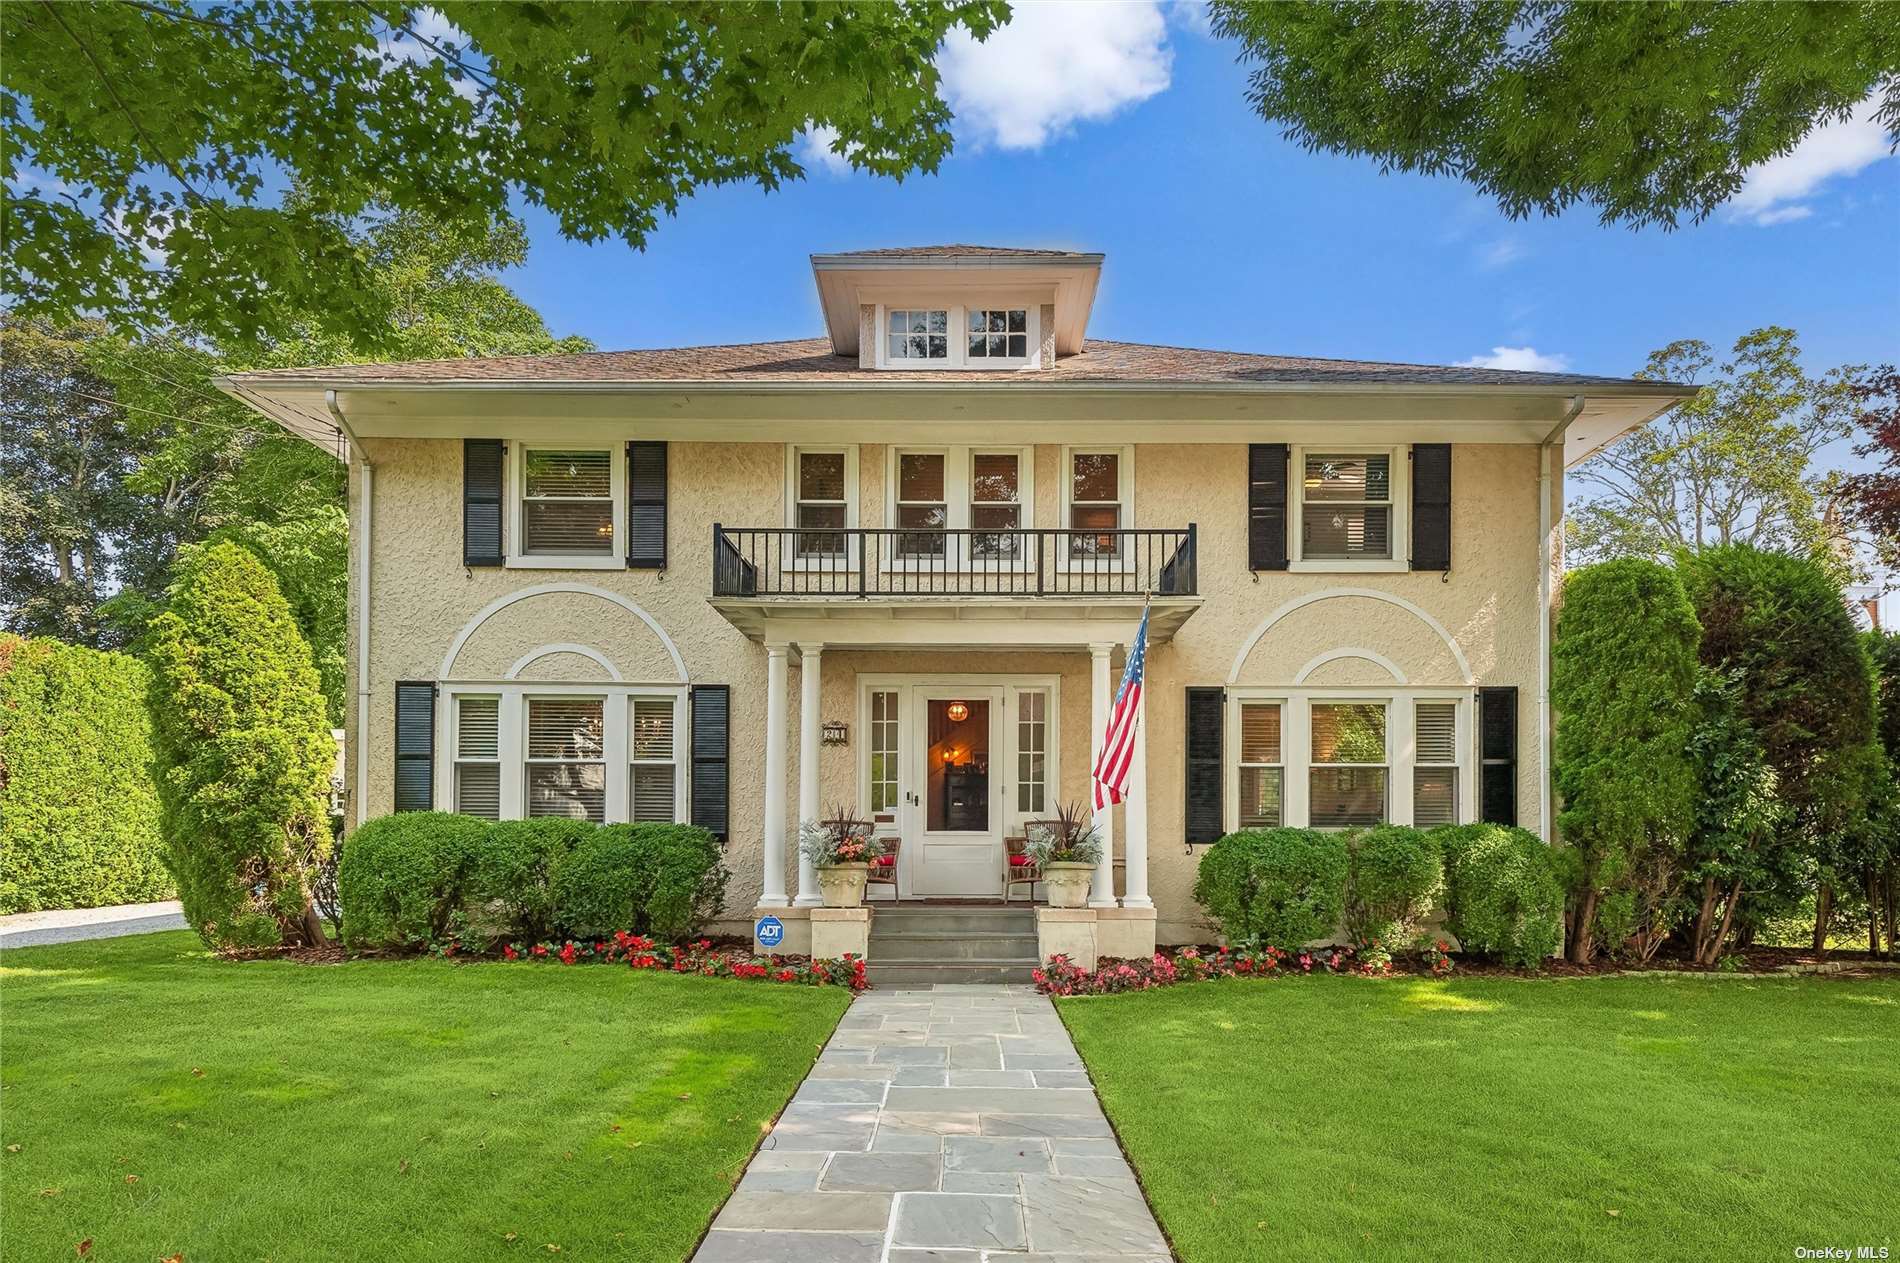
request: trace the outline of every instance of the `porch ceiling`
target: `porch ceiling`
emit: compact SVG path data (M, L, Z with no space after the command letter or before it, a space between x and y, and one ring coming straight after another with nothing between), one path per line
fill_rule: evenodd
M761 643L820 642L831 648L1057 648L1084 649L1091 644L1124 643L1131 639L1144 607L1142 597L1038 598L848 598L815 596L762 598L718 597L709 602L748 638ZM1150 603L1149 643L1166 643L1203 602L1199 597L1156 597Z

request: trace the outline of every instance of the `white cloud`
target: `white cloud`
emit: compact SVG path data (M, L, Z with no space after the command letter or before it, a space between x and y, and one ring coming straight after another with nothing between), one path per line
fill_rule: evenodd
M831 147L838 137L837 129L827 126L808 127L799 134L797 142L797 157L809 168L814 166L823 168L838 176L849 175L853 169L845 157L833 151Z
M958 137L979 146L1034 150L1068 133L1077 122L1102 120L1169 87L1172 55L1166 43L1167 23L1158 0L1101 0L1089 4L1064 0L1034 0L1015 5L1011 21L980 44L959 28L947 38L937 57L946 97L956 114Z
M1558 372L1566 370L1570 365L1569 357L1561 354L1544 354L1529 346L1518 347L1496 346L1488 353L1458 361L1458 366L1488 368L1513 371Z
M424 7L416 11L408 26L415 36L399 31L389 31L377 44L377 53L386 61L393 63L407 62L422 65L437 59L439 55L430 45L420 41L422 37L443 48L456 50L463 60L468 60L470 38L439 11L431 7ZM453 82L452 89L456 94L474 102L479 89L473 80L465 76Z
M1831 122L1813 130L1790 151L1751 168L1742 189L1728 203L1732 215L1762 227L1807 218L1813 210L1802 201L1814 195L1825 182L1836 176L1850 177L1891 152L1885 133L1875 118L1878 97L1870 94L1847 120Z
M1503 268L1528 256L1530 251L1519 239L1506 237L1500 239L1478 250L1478 262L1480 267L1486 270L1495 270Z

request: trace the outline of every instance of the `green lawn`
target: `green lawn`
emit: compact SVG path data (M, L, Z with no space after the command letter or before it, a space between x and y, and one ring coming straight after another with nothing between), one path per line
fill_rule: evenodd
M804 1075L849 1000L844 991L644 974L617 967L391 961L316 967L277 962L227 963L208 958L194 935L180 932L0 953L0 1258L72 1260L77 1242L92 1239L91 1261L147 1263L180 1252L192 1263L232 1260L462 1260L553 1258L580 1260L681 1260L691 1250L762 1134Z
M1381 1258L1790 1259L1796 1246L1886 1245L1900 1259L1900 982L1756 981L1714 979L1376 980L1343 977L1212 983L1058 1003L1163 1225L1184 1261Z

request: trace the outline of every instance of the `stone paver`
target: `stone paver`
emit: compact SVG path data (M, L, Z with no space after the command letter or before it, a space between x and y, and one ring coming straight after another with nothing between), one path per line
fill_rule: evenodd
M1051 1259L1157 1263L1171 1256L1051 1003L1027 987L994 985L872 992L858 997L694 1255L695 1263L782 1260L798 1263L973 1263Z

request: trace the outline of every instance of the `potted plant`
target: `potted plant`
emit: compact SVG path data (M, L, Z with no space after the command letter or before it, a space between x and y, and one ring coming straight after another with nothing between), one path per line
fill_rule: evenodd
M882 854L882 842L873 835L873 822L857 819L845 807L833 807L827 819L802 821L799 828L799 853L817 868L823 903L827 907L856 907L862 904L870 864Z
M1102 859L1103 851L1100 831L1079 804L1058 807L1056 819L1031 822L1025 827L1026 851L1043 878L1051 907L1068 908L1084 907L1094 871Z

